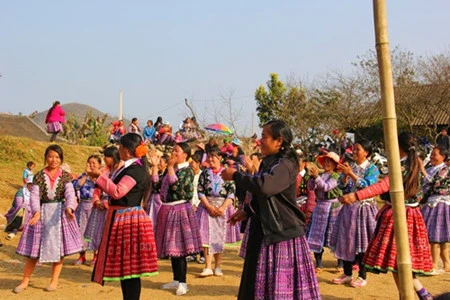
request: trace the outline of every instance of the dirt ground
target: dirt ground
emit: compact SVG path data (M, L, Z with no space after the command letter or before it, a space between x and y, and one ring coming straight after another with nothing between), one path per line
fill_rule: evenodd
M106 283L104 287L90 282L92 267L86 265L80 266L71 266L77 258L77 254L66 258L60 281L58 291L49 293L42 290L49 284L51 269L51 264L45 264L36 268L29 287L18 296L11 291L21 280L24 258L14 253L20 236L11 241L5 240L3 232L0 237L3 245L0 249L0 299L82 299L86 300L93 299L121 299L120 283ZM188 294L180 297L187 299L235 299L237 295L243 263L242 259L238 257L239 246L226 247L222 269L224 273L224 277L215 277L201 278L196 275L201 272L203 265L191 261L188 265L187 281L190 290ZM326 251L324 255L324 271L318 275L321 294L323 299L398 299L398 294L391 274L384 274L378 275L368 274L368 285L362 288L354 288L348 285L339 286L331 283L331 279L338 275L334 273L336 261L330 252ZM169 260L160 260L159 265L159 275L142 279L142 299L180 299L174 295L174 291L160 290L159 286L172 280L172 274ZM429 277L420 277L423 283L429 291L435 295L450 291L450 272L442 275ZM92 254L88 254L88 259L92 258ZM6 221L1 220L1 225Z

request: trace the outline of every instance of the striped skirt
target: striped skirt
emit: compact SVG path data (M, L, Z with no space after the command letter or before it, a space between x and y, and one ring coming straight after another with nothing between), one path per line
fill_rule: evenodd
M247 247L248 242L249 238L250 226L251 218L250 216L247 220L243 237L242 242L240 248L239 255L240 257L245 259Z
M393 210L389 204L385 204L378 214L377 219L377 227L374 236L367 249L363 259L363 264L366 265L367 269L375 273L391 271L398 272L396 257L397 258L396 244L394 236L394 221ZM419 207L406 207L406 217L412 269L413 273L422 274L428 274L433 270L430 247L428 240L427 231Z
M240 230L240 222L238 222L234 225L231 225L231 223L226 223L226 238L225 240L226 244L233 244L238 242L242 240ZM236 212L235 208L233 205L229 205L226 210L225 214L226 220L229 220L232 215Z
M47 132L50 133L58 133L63 131L63 127L61 123L59 122L49 122L51 123L47 123Z
M378 210L375 202L357 202L350 205L343 205L336 220L330 241L330 248L335 254L336 258L348 261L354 261L356 254L364 253L365 252L374 233L376 225L376 217Z
M197 218L192 206L189 202L186 202L174 205L169 205L164 203L159 210L155 232L156 232L157 253L160 258L169 256L180 257L199 253L202 249L202 245Z
M40 259L41 262L58 262L63 257L71 255L80 252L82 249L82 237L75 219L68 219L63 208L65 206L61 203L41 204L41 216L45 214L60 214L60 218L56 218L60 221L51 224L47 222L43 223L44 221L42 217L34 226L27 224L24 227L23 233L19 242L16 252L21 255L34 259L51 256L57 257L56 259L48 260L49 259L44 260ZM60 232L58 236L52 236L53 244L57 243L59 245L55 248L43 246L45 237L48 231ZM59 253L55 254L56 248Z
M332 200L322 200L318 201L313 211L310 222L308 223L307 230L307 238L311 251L318 253L322 252L323 247L329 247L333 229L338 215L340 211L342 206L336 198Z
M79 227L80 232L84 235L92 209L93 205L92 199L90 200L81 200L74 213ZM83 251L89 250L90 248L89 242L85 239L83 242Z
M435 207L431 207L426 203L422 208L422 212L423 218L427 228L428 236L430 243L450 243L450 205L443 202L439 202Z
M93 281L101 284L105 281L116 281L153 275L157 275L157 259L155 242L152 223L149 217L140 206L130 207L118 207L110 206L108 209L108 213L103 233L103 238L100 247L92 278Z
M98 209L94 208L91 212L84 233L84 239L89 242L88 246L88 250L98 251L102 238L103 231L106 219L107 209Z
M290 240L279 242L268 246L263 240L257 264L255 286L255 299L321 299L319 290L319 286L316 275L314 266L306 238L302 236Z

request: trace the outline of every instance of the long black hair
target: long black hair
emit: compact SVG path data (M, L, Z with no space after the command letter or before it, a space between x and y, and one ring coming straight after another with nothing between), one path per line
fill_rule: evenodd
M282 157L287 158L292 161L295 165L298 170L299 164L298 155L293 148L291 144L293 140L293 135L291 130L289 126L285 122L281 120L276 119L268 122L263 126L269 126L269 131L273 139L277 139L277 138L281 137L283 141L280 149L279 154Z
M135 152L137 147L143 142L142 138L139 134L133 133L127 133L120 138L120 144L129 151L132 156L136 157L136 156ZM142 165L144 168L144 179L145 185L144 198L142 199L147 199L148 195L150 191L150 171L148 160L146 155L145 155L140 158Z
M410 198L415 196L419 188L420 177L421 171L420 172L421 163L417 154L416 149L416 143L415 136L410 132L401 132L398 137L399 146L407 155L407 166L409 166L409 171L408 171L403 183L405 192L405 198Z
M117 165L120 161L120 157L118 148L115 146L110 146L104 149L103 154L105 157L109 157L113 159L113 165Z

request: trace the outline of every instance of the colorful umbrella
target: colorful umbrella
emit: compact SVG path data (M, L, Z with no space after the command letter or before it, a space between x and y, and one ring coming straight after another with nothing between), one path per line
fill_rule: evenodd
M217 133L224 134L231 134L233 133L228 127L224 125L219 123L214 123L216 124L211 124L205 127L206 130L209 130Z

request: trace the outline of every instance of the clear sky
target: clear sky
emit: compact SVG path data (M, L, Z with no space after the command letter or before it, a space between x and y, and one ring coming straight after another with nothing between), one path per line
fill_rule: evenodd
M353 0L291 1L242 0L216 1L137 1L95 0L85 1L0 1L0 111L26 114L47 109L55 98L63 103L76 102L87 104L110 114L117 115L119 89L124 93L124 117L138 117L144 126L146 119L155 119L159 115L177 126L187 114L183 99L188 98L193 104L201 119L206 122L213 121L211 111L218 107L222 98L234 91L231 103L240 114L241 131L249 131L256 104L253 96L256 88L267 81L271 72L278 73L283 80L290 76L309 81L333 69L347 70L356 57L374 48L373 14L372 1ZM390 0L388 4L389 30L391 47L397 45L418 55L432 54L444 51L450 44L450 0Z

